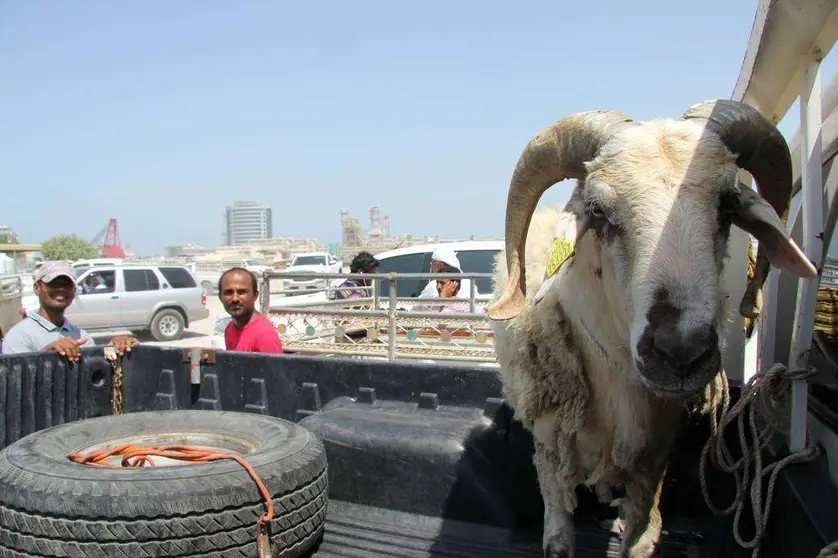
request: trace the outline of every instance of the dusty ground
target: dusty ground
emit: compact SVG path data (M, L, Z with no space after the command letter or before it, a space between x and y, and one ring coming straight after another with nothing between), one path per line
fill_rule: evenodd
M143 344L188 347L211 347L211 332L219 316L223 311L223 307L217 296L210 296L207 301L207 305L210 310L210 316L206 319L192 323L185 331L183 336L180 340L172 342L157 342L149 335L141 336L140 340ZM97 344L104 345L113 337L117 335L132 335L130 331L122 330L93 332L91 335Z

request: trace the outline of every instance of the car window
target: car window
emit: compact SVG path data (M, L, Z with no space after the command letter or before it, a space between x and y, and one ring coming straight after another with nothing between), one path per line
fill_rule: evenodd
M155 273L150 269L140 269L138 270L123 270L123 275L125 283L125 291L132 292L158 290L160 286L159 280Z
M73 266L74 271L76 278L80 277L81 275L91 267L89 264L80 264L82 265Z
M181 288L193 288L197 286L196 282L190 273L186 269L178 267L160 267L159 269L171 287L176 289Z
M468 250L466 251L458 251L457 255L464 273L493 273L495 259L500 250ZM491 279L477 279L475 282L478 292L484 294L492 293Z
M325 260L324 256L303 256L301 257L296 257L293 261L291 265L295 266L310 265L325 265Z
M378 273L422 273L428 271L429 261L429 252L418 253L396 256L380 260ZM427 282L419 279L402 279L397 282L397 297L417 297L421 291L421 287ZM380 296L385 297L389 296L389 283L385 280L381 280L379 287Z
M79 284L82 290L82 294L101 294L114 293L116 286L116 274L114 270L105 270L101 271L91 271Z

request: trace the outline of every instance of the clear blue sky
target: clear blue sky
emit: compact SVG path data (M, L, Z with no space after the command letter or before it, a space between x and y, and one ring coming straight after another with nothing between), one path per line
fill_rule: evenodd
M275 236L318 237L323 243L340 241L339 209L346 208L366 225L371 204L390 216L392 232L447 237L502 236L506 187L521 150L534 132L569 113L592 109L617 109L639 118L680 115L691 103L732 94L753 21L757 1L556 2L436 1L413 3L386 1L105 1L41 2L3 2L0 12L0 223L14 227L23 242L39 242L55 234L74 233L91 240L114 215L119 221L122 242L144 256L159 253L165 245L194 242L212 246L221 243L224 207L237 199L256 199L273 206ZM544 197L547 203L562 201L569 192L560 184Z

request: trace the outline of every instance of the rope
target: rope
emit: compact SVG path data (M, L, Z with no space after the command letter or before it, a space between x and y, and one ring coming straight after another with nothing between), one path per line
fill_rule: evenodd
M72 461L79 464L102 467L143 467L147 465L153 467L154 463L150 456L157 456L194 463L203 463L222 460L233 460L243 467L248 473L256 484L266 505L267 510L258 520L256 537L258 554L259 558L269 558L271 554L268 526L274 517L274 507L272 499L266 487L252 466L241 457L236 455L204 448L188 446L168 446L146 447L127 444L116 448L86 454L80 453L72 453L66 456ZM108 457L122 456L120 466L107 461Z
M729 387L726 377L723 373L721 416L712 413L711 434L702 451L700 465L700 482L705 501L713 513L719 516L726 516L735 510L733 533L735 539L742 548L753 548L753 557L758 558L761 543L766 531L773 501L775 483L780 472L789 464L810 462L820 454L819 446L811 445L763 468L762 451L776 433L786 429L778 415L792 381L809 378L815 373L814 369L800 370L789 370L785 365L777 363L766 372L756 374L747 382L737 403L731 409ZM730 506L723 510L714 505L707 489L706 466L708 456L716 468L734 475L736 486L736 497ZM745 496L749 486L756 534L750 541L744 541L741 535L739 524L744 506ZM724 431L733 420L737 421L739 443L742 450L742 457L734 462L731 451L724 441ZM770 474L764 508L762 504L763 477ZM762 433L757 429L757 414L765 423ZM762 412L755 403L762 407Z

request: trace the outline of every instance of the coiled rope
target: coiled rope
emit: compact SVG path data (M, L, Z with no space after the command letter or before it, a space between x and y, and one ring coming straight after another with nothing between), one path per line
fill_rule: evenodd
M700 463L700 482L705 501L712 512L719 516L726 516L735 511L733 534L738 544L744 548L754 548L752 557L757 558L770 516L775 484L780 472L787 466L794 463L804 463L814 460L820 453L819 446L812 444L807 430L807 447L800 451L792 453L776 462L763 467L762 452L775 434L786 430L781 412L788 398L791 381L807 379L815 373L815 369L791 370L779 362L765 372L755 374L743 387L740 399L731 408L728 379L723 373L721 415L712 414L711 434L702 451ZM736 487L736 497L729 507L720 510L713 504L707 487L706 468L708 457L715 467L734 476ZM754 536L749 542L742 539L739 525L747 489L751 499L755 530ZM731 451L724 439L724 431L736 419L739 442L742 452L741 458L734 461ZM833 556L838 540L821 550L818 558ZM769 475L765 506L762 505L763 478ZM757 416L764 421L762 431L758 430Z
M270 538L268 527L274 516L274 505L269 492L253 467L241 457L236 455L204 448L188 446L168 446L146 447L127 444L113 449L87 453L72 453L67 456L73 462L86 465L104 467L134 467L155 466L151 456L156 456L193 463L202 463L223 460L233 460L243 467L255 482L266 505L266 511L258 520L256 537L258 554L259 558L271 558ZM105 460L115 456L122 456L121 463L117 465Z

